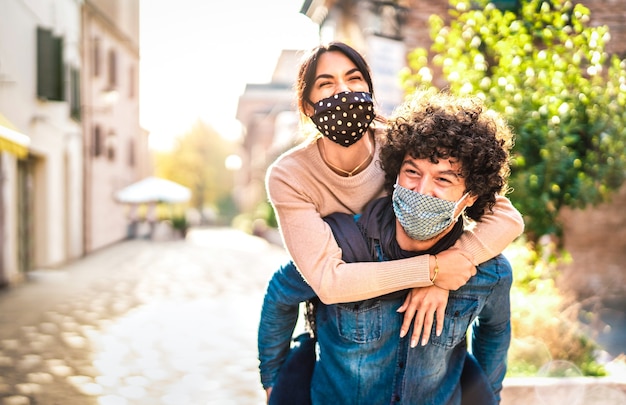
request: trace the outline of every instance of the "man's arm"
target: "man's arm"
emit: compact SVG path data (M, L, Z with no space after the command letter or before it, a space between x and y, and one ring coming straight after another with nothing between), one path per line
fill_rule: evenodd
M269 282L262 307L258 333L259 366L262 386L266 389L272 387L280 368L289 352L291 339L299 315L299 303L315 297L314 293L291 262L290 262L277 270Z
M484 273L486 278L490 280L498 279L493 285L487 285L488 295L483 306L478 315L477 319L472 323L471 330L470 349L483 369L498 400L500 399L500 394L507 367L507 355L511 339L510 291L512 281L512 270L509 261L501 254L493 260L480 266L476 277L482 277Z

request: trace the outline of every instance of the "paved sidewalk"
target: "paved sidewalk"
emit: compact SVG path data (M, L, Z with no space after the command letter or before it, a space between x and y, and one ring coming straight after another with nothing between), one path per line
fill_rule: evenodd
M190 232L186 241L157 242L134 240L114 245L60 270L33 271L29 282L0 293L0 405L63 405L86 404L123 405L264 404L264 393L259 383L256 338L260 307L267 280L279 264L287 260L284 250L261 239L228 229L207 229Z
M256 340L260 308L267 281L276 268L288 258L283 249L264 240L227 228L191 230L186 240L168 241L131 240L111 246L61 269L29 272L29 282L0 292L0 405L260 405L265 403L265 396L259 382ZM610 379L506 379L502 405L614 405L626 403L626 380Z

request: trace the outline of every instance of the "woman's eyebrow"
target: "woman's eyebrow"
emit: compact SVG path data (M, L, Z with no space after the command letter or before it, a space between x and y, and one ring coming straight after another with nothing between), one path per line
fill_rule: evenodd
M331 79L334 77L330 74L326 74L322 73L322 74L317 75L314 80L316 81L320 79Z
M324 73L317 75L314 80L316 81L320 79L333 79L333 75ZM358 68L355 68L351 69L344 74L345 77L354 73L361 73L359 69Z

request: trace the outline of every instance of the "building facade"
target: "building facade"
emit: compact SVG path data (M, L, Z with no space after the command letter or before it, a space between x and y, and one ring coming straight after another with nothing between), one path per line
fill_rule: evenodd
M84 186L84 210L83 245L86 254L127 237L128 207L115 201L113 197L115 192L134 182L146 177L150 171L150 166L145 157L148 146L147 133L141 129L139 122L139 0L86 0L82 8L82 87L81 91L82 111Z
M0 112L15 130L29 138L26 153L16 154L2 152L2 238L2 277L5 284L19 280L28 269L45 266L53 266L82 255L82 234L80 213L82 209L82 134L80 124L74 117L78 101L70 97L79 84L68 80L80 67L80 2L73 0L40 0L27 2L9 0L0 2Z
M55 267L79 258L93 250L125 237L124 207L114 202L112 188L120 188L141 176L139 167L148 160L147 135L138 125L138 39L139 11L138 0L120 1L59 0L2 0L0 4L0 285L10 285L23 279L29 270ZM89 47L85 39L100 23L103 27L103 49L114 55L115 62L102 67L115 75L117 81L111 82L104 97L94 95L101 86L85 69ZM107 141L115 160L134 163L93 169L90 138L95 115L105 112L107 108L112 116L102 117L102 134L114 134ZM88 222L85 215L88 211L108 218L107 224ZM93 14L110 16L103 22L92 22ZM110 171L110 178L95 177L94 172ZM115 35L120 32L130 33L125 36Z

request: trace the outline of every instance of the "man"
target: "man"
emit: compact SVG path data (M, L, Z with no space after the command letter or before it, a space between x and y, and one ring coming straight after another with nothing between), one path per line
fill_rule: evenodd
M506 370L506 356L510 340L510 313L509 292L512 279L510 264L501 254L480 265L476 276L458 290L449 292L437 287L437 268L433 277L433 286L390 294L370 300L334 305L318 304L315 320L319 354L311 384L311 396L313 404L365 404L392 403L421 404L460 404L462 399L461 380L467 354L466 331L473 321L472 350L486 374L494 394L498 397ZM512 135L502 118L486 109L478 99L458 97L432 92L417 93L394 112L380 157L390 195L371 202L358 219L346 214L334 214L325 218L332 229L346 262L401 259L419 254L436 254L451 247L471 221L479 221L486 211L493 208L497 194L505 192ZM286 354L285 337L290 338L300 302L315 297L299 274L287 266L277 272L271 281L265 298L259 330L259 349L262 383L269 389ZM418 310L427 317L417 317L415 326L404 324L400 312ZM403 336L413 336L412 327L419 333L423 330L421 342ZM435 315L435 330L430 330Z

